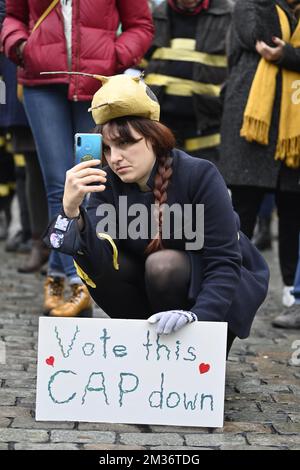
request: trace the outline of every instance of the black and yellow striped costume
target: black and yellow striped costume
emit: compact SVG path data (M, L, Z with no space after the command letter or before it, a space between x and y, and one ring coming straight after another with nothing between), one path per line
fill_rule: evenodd
M161 103L161 120L175 132L179 146L191 154L217 160L217 148L220 142L220 135L219 131L222 109L220 95L222 86L226 79L227 61L225 53L226 35L230 26L231 18L231 3L227 0L211 1L210 8L195 15L186 15L173 10L166 0L153 13L156 33L152 47L146 56L145 69L145 81L153 90Z

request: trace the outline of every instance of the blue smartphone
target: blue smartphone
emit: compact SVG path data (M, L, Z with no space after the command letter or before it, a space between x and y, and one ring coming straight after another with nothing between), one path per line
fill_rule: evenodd
M101 160L102 152L102 135L98 133L99 134L93 133L75 133L75 164L81 163L81 162L93 159L97 159Z

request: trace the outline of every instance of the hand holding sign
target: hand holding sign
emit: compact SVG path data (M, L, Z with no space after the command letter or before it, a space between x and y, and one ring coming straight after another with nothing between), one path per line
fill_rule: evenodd
M157 334L169 334L177 331L187 324L196 321L197 319L196 315L192 312L181 310L173 310L167 311L157 313L148 318L149 323L157 323L156 330Z

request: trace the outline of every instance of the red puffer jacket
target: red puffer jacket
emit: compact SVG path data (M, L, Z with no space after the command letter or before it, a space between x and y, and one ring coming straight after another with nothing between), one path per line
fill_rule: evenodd
M72 71L95 73L109 76L121 72L127 68L138 63L150 46L154 30L150 11L146 0L72 0ZM68 70L67 49L64 28L63 16L60 2L34 32L30 34L35 24L50 4L52 0L6 0L6 15L1 34L6 56L19 65L19 61L16 52L16 45L23 40L27 40L23 55L25 67L19 69L19 83L30 86L60 83L69 83L69 98L75 100L89 100L101 84L94 79L75 75L40 75L40 72ZM122 24L122 34L117 36L116 32L120 23Z

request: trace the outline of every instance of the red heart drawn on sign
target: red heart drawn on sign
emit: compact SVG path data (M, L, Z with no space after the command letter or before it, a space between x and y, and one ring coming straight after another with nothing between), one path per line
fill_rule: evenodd
M46 364L51 366L55 366L54 365L55 358L53 356L49 356L46 360Z
M199 370L200 374L202 374L206 373L210 370L210 366L209 364L201 363L199 366Z

